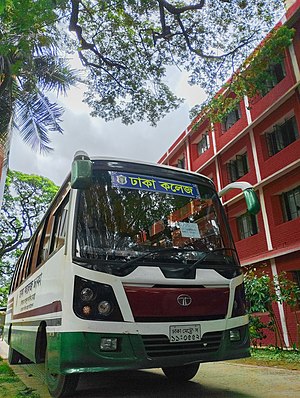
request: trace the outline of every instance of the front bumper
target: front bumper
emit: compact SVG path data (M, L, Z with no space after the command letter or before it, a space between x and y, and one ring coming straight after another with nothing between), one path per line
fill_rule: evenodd
M230 341L230 330L204 333L200 342L176 343L170 343L167 336L160 335L121 334L78 332L58 333L50 339L48 348L52 353L49 366L52 370L63 374L136 369L142 369L175 366L196 362L210 362L241 358L250 356L248 324L238 327L240 335L240 341ZM118 349L112 352L101 351L100 342L103 337L118 338Z

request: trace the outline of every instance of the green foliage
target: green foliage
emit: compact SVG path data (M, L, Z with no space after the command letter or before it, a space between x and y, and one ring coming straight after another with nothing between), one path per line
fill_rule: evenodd
M286 272L283 272L273 277L263 271L259 276L252 270L245 274L245 291L248 304L248 311L250 315L250 335L253 346L260 344L265 337L264 329L268 329L275 333L275 346L283 348L283 339L280 332L279 321L275 312L274 313L273 305L277 303L286 304L290 306L294 311L296 323L299 324L299 320L297 314L296 307L300 302L300 287L292 280L288 276ZM268 323L263 323L255 313L268 313L270 318Z
M35 109L28 106L37 100L37 95L46 90L53 89L64 92L74 81L74 76L61 57L61 51L76 52L87 71L85 100L91 108L91 114L109 120L119 118L126 124L147 119L153 126L167 113L179 106L182 101L171 90L166 80L167 71L174 68L189 72L190 84L200 84L211 96L231 74L233 78L229 83L235 94L231 100L216 97L211 104L212 114L219 119L232 109L242 95L261 83L255 77L264 75L256 57L246 58L267 34L283 11L283 0L260 1L254 0L232 2L228 1L201 2L191 5L189 1L173 2L158 0L121 0L104 1L96 0L40 0L3 0L0 9L0 77L1 92L8 88L6 102L0 110L3 114L14 105L16 98L29 109L27 114L23 112L22 121L17 120L16 124L23 133L26 142L45 151L49 150L47 130L60 131L59 120L62 110L52 103L55 112L50 112L46 124L43 118L37 118L30 123L24 124L25 115L34 115ZM261 59L277 59L276 48L282 57L281 49L286 45L288 35L287 31L281 36L277 32L273 47L268 44L267 49L261 49ZM72 40L64 34L68 26L76 38ZM243 79L237 78L237 70L242 71ZM250 58L254 62L250 69L248 62ZM43 101L38 96L41 106Z
M10 367L8 365L6 362L5 363L1 357L0 360L0 373L1 377L5 377L11 379L10 383L11 382L13 382L17 381L17 378Z
M9 294L9 280L6 279L1 276L1 270L0 273L0 279L1 283L0 292L0 307L5 307L7 303L7 298ZM2 284L3 282L4 286L2 286ZM0 266L1 268L1 264L0 262Z
M300 351L296 349L288 350L284 350L273 347L261 348L252 347L251 352L251 357L238 360L239 363L248 364L252 365L259 366L282 368L286 370L300 370Z
M167 112L177 107L180 102L166 84L166 71L173 67L187 71L190 77L189 83L201 85L211 95L240 66L253 49L269 31L278 17L278 13L283 12L283 2L279 0L265 1L250 0L246 2L231 2L218 1L198 3L198 8L192 8L189 1L173 2L146 0L142 1L113 1L109 2L86 0L78 13L78 22L70 25L80 40L78 51L83 63L88 69L87 89L85 100L92 109L92 115L101 117L107 120L119 118L126 124L146 118L154 125ZM74 17L75 1L71 1Z
M264 330L267 326L266 324L261 321L259 317L255 316L254 316L250 314L249 317L249 329L251 340L253 346L257 346L258 345L258 341L262 341L265 337L266 339L266 333L265 335Z
M140 0L113 0L109 1L95 0L7 0L1 2L0 15L0 55L4 68L0 71L2 91L7 86L11 87L6 103L16 99L15 94L25 104L31 101L30 97L22 98L21 93L35 94L46 89L56 89L64 91L66 86L61 89L62 79L70 82L70 70L62 63L61 50L71 53L78 52L80 60L86 68L87 76L84 80L87 88L84 101L91 107L91 114L109 120L119 118L126 124L146 119L153 125L167 113L179 106L182 100L173 93L166 79L167 71L173 68L188 71L190 84L200 84L208 93L213 94L240 66L271 28L283 12L283 0L213 1L196 2L192 5L190 1ZM36 132L40 147L45 150L49 149L45 131L47 127L60 131L53 121ZM27 129L26 137L34 137L33 128ZM73 34L72 39L64 33L68 27ZM35 125L42 125L39 118ZM228 104L225 111L234 105Z
M259 276L254 273L255 272L251 272L246 274L244 283L245 285L245 289L247 300L249 304L249 313L260 312L265 312L269 311L270 305L272 304L272 300L270 290L270 283L271 279L269 275L265 274Z
M0 215L0 305L6 305L8 289L14 266L24 247L30 238L37 226L42 216L44 215L58 188L53 182L46 178L34 175L29 175L15 171L9 171L7 176L2 207Z
M251 352L251 356L257 359L259 359L269 361L284 361L290 363L297 362L295 363L300 363L300 352L297 350L281 350L274 348L269 348L265 349L253 349Z
M272 79L272 75L270 72L270 67L279 63L283 60L287 48L291 43L296 30L284 26L280 26L272 30L266 38L252 53L243 63L238 70L234 72L230 79L223 86L221 92L206 101L201 107L197 107L191 111L191 116L196 117L200 112L204 116L198 120L196 127L204 118L209 118L213 123L222 122L229 113L236 108L242 99L246 96L251 100L265 91L266 87Z
M12 369L9 366L6 361L4 361L0 356L0 374L1 396L8 398L20 398L24 397L31 398L40 398L40 395L32 389L25 386L14 373Z
M75 76L60 52L60 48L63 37L57 26L58 15L55 11L55 2L51 0L7 0L2 2L0 10L0 143L5 144L8 138L12 124L18 129L25 142L42 153L50 150L48 134L53 131L62 132L60 123L63 110L55 103L51 103L45 94L48 91L55 91L59 93L65 93L69 86L75 83Z

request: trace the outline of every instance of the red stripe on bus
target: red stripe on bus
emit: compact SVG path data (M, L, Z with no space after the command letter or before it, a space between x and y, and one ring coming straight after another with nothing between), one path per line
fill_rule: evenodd
M48 314L59 312L62 310L62 306L61 301L56 301L49 304L37 308L13 315L13 319L18 319L31 317L39 315L43 315Z
M159 318L168 317L199 317L219 315L225 316L227 312L229 297L229 288L187 288L183 287L177 288L165 288L155 287L151 288L137 287L132 287L126 286L125 290L134 318L143 317L155 317ZM183 306L182 303L183 300L178 297L184 295L186 298L185 304L190 301L190 304ZM187 296L190 296L191 301Z

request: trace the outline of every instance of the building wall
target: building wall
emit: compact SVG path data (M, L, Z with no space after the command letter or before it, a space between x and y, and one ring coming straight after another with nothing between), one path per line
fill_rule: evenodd
M295 115L298 127L298 131L300 132L300 121L299 92L297 91L293 96L286 101L278 108L272 112L253 129L261 174L262 179L266 178L281 169L298 160L300 151L300 138L273 156L269 158L266 141L264 133L271 130L273 126L280 120L284 119L285 115Z
M258 233L241 240L236 217L246 212L246 205L240 192L231 191L223 197L223 201L242 266L267 272L271 275L276 275L286 271L289 278L293 278L293 272L300 271L300 216L287 222L284 217L282 198L283 193L300 186L300 98L299 94L300 76L300 0L291 3L282 22L296 29L292 45L286 52L284 60L285 77L271 90L264 96L251 99L246 98L240 102L240 119L225 132L220 122L212 125L206 119L200 123L191 123L158 162L175 166L180 157L188 157L187 163L190 169L212 178L217 188L221 189L229 183L228 163L243 153L247 153L248 170L239 180L248 182L254 186L261 202L261 211L257 216ZM280 320L280 332L285 345L289 346L293 343L300 344L300 302L298 307L293 309L285 305L275 305L274 310ZM292 116L295 117L298 135L296 140L272 156L269 153L265 134L273 131L275 125L281 124ZM208 132L210 147L202 154L198 154L197 145L205 131ZM268 331L264 344L275 344L274 335ZM267 320L268 314L263 314L262 319Z
M285 191L290 190L290 188L300 185L300 165L299 167L268 184L264 189L266 206L271 234L272 244L274 250L296 246L300 244L300 217L286 222L283 215L280 194ZM299 258L299 270L300 268L300 256Z

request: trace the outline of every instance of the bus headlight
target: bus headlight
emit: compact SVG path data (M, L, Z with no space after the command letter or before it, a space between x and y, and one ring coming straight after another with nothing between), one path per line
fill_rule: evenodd
M80 297L82 300L83 301L92 301L95 295L94 294L93 290L91 288L87 287L86 287L82 289L80 293Z
M112 312L113 308L110 302L103 300L105 301L101 301L98 305L98 311L100 315L107 316Z
M106 284L96 282L82 278L78 276L75 276L73 304L73 308L74 312L79 318L87 320L118 321L124 321L114 292L111 286Z

